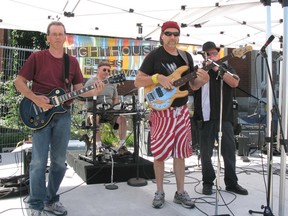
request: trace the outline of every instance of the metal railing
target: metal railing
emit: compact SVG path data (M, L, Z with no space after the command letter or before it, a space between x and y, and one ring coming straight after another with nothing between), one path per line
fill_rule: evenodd
M13 94L18 94L13 84L13 81L19 70L22 66L25 61L31 53L36 50L20 47L15 47L3 45L0 45L0 152L9 152L15 148L18 142L24 139L27 135L27 130L25 133L22 128L20 118L15 113L13 116L13 107L15 108L16 103L13 99Z

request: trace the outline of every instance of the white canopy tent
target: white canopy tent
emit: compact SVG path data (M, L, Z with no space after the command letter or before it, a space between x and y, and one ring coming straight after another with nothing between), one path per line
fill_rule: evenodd
M103 1L97 0L1 0L0 15L0 28L7 29L16 29L46 32L46 28L49 22L56 20L62 21L65 25L68 33L75 34L130 38L140 38L148 40L159 40L160 27L164 21L173 20L178 22L181 26L181 43L201 45L208 40L213 40L217 45L227 47L240 47L248 44L253 45L254 50L260 49L263 44L266 40L266 26L267 16L264 4L257 0L207 0L203 1L195 0L179 0L175 1L169 0L148 0L144 1L128 0L119 1L115 0L107 0ZM282 46L280 42L283 35L283 9L280 3L276 0L272 0L271 11L271 32L276 38L272 44L273 50L281 50Z
M143 1L131 0L107 0L103 1L97 0L1 0L0 13L0 28L5 29L14 29L46 32L46 28L49 23L54 20L58 20L64 23L68 34L91 35L109 37L131 38L145 40L159 40L160 28L163 22L170 20L177 21L181 27L181 32L180 43L200 45L209 40L213 41L219 46L230 48L235 48L247 45L252 45L254 50L259 50L263 45L271 34L276 36L268 50L283 51L283 77L284 83L287 83L287 77L286 73L287 65L286 59L288 50L286 43L287 20L284 19L284 14L287 19L287 12L277 0L273 0L268 12L264 4L265 0L179 0L147 0ZM285 200L285 194L281 188L285 188L285 180L286 155L282 147L282 167L280 189L280 195L281 201L279 207L280 216L285 216L282 200ZM282 107L285 138L287 140L287 85L283 85L283 107ZM272 98L268 88L268 96L271 104ZM271 54L269 57L269 63L271 63Z

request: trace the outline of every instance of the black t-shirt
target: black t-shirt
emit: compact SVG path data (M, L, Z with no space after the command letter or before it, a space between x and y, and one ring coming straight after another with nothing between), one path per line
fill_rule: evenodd
M179 53L177 56L172 55L165 51L165 50L162 46L158 48L151 51L145 58L139 70L146 74L151 76L152 75L157 73L160 74L167 76L171 75L176 69L184 65L186 65L185 61L181 56ZM171 107L177 107L182 106L187 103L188 99L188 94L187 96L180 98L176 98L171 105ZM190 68L193 68L193 60L191 55L187 52L185 52L189 63ZM189 86L188 82L178 88L182 91L184 90L188 90ZM186 75L190 71L187 71L182 74L182 76Z

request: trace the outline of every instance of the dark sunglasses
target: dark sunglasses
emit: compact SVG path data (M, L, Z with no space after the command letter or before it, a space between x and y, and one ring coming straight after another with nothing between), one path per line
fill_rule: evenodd
M218 54L218 52L216 51L214 52L207 52L207 55L210 56L217 56Z
M180 32L175 32L165 31L167 32L163 32L166 36L170 36L173 35L174 37L178 37L180 34Z
M110 69L108 69L104 68L103 71L104 72L108 71L109 73L110 71Z

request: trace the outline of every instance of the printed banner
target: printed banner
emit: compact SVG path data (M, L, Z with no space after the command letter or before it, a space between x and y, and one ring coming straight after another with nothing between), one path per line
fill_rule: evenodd
M158 47L161 44L157 41L150 41L129 39L97 37L87 36L67 35L66 41L64 45L67 53L77 58L79 62L84 78L88 78L92 75L97 73L98 63L104 60L108 61L111 65L111 75L119 73L124 73L127 80L135 80L136 75L146 55L152 50ZM190 45L180 44L178 47L179 49L187 51L192 54L194 50L198 50L201 49L201 46ZM194 62L195 65L204 59L199 56L193 56Z

